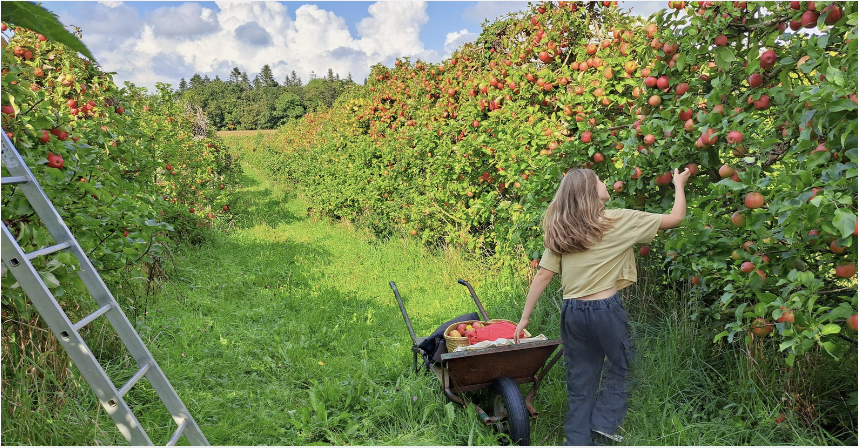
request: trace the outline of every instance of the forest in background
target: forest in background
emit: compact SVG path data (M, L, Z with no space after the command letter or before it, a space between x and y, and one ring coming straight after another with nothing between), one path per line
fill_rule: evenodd
M209 126L216 130L252 130L275 129L308 113L331 107L347 86L355 84L350 73L345 79L329 68L324 76L314 77L305 85L293 70L281 83L275 79L270 66L265 64L251 82L247 73L235 66L226 81L216 76L213 80L206 75L195 74L187 81L182 78L177 89L184 100L202 108L208 118Z

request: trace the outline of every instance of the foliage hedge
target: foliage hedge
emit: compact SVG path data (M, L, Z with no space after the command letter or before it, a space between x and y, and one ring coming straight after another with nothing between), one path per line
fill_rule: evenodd
M646 21L630 15L611 2L560 2L545 2L486 25L478 39L438 64L399 58L394 67L374 66L367 85L348 89L330 110L310 115L257 145L247 154L279 180L300 185L320 213L365 224L381 235L401 235L433 244L455 244L492 257L500 264L522 270L535 263L542 250L539 222L564 172L572 167L591 167L614 191L609 205L664 213L670 210L674 195L669 173L689 166L695 173L687 188L689 212L683 227L661 233L650 249L665 267L665 282L692 281L695 318L711 322L717 337L753 339L769 332L776 337L788 363L815 346L838 358L848 346L844 319L858 310L854 271L858 230L855 219L858 190L858 43L855 39L858 14L851 2L675 2Z

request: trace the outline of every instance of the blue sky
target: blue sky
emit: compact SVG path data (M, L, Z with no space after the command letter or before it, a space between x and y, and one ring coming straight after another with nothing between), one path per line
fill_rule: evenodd
M47 1L42 6L57 14L62 24L78 26L83 34L83 40L105 71L116 72L115 79L120 84L126 81L151 89L160 81L177 86L181 78L189 79L195 73L226 79L234 66L253 78L265 64L270 65L277 80L282 81L293 69L306 83L311 72L322 75L330 68L344 77L351 73L355 81L362 82L373 64L392 65L396 58L405 56L439 63L465 42L474 41L480 33L482 22L529 8L526 1L431 1L427 2L409 1L354 2L347 1L257 2L228 1L220 2L155 2L143 1L121 2L63 2ZM620 7L645 16L668 5L666 1L653 2L620 2Z

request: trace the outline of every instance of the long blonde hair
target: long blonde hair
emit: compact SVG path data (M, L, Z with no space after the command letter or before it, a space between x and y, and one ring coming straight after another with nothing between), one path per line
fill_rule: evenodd
M605 232L612 228L613 224L605 214L604 203L599 197L597 186L599 181L595 172L589 169L572 169L565 174L553 199L547 210L543 220L544 238L545 247L558 254L585 251L595 243L600 242Z

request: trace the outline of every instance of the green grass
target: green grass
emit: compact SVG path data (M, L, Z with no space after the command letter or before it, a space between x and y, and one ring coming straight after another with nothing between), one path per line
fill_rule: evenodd
M429 250L407 237L378 240L354 226L308 215L307 202L271 183L247 165L238 202L233 204L234 219L210 230L206 244L174 252L165 267L169 280L137 321L138 331L209 440L214 445L495 445L498 436L479 422L476 413L446 400L434 376L412 374L411 340L388 282L395 280L418 336L427 335L445 320L476 309L466 289L455 282L460 278L470 281L492 318L519 319L528 280L500 274L478 260L455 250ZM656 286L642 283L624 295L633 322L638 358L633 369L633 398L623 429L626 445L807 445L840 444L850 440L836 438L785 409L781 396L765 388L766 381L777 381L771 372L750 371L740 345L714 347L711 335L693 325L679 299L671 307ZM79 387L68 390L64 404L52 410L32 409L16 420L3 417L3 441L8 444L126 444L85 384L80 381ZM562 445L566 395L562 361L549 372L533 402L540 415L531 423L533 445ZM156 444L164 444L173 432L172 422L146 382L131 391L128 398ZM557 319L559 295L554 284L539 303L529 331L559 338ZM120 352L106 364L119 386L135 369ZM848 384L848 370L824 366L831 384ZM788 414L785 423L774 422L781 412ZM842 362L856 363L855 352ZM767 356L777 356L770 346Z

